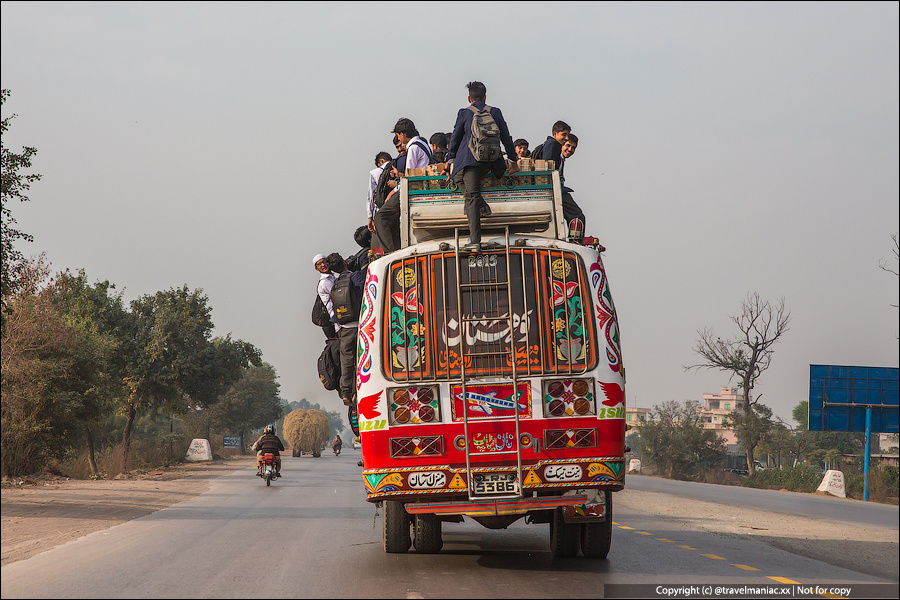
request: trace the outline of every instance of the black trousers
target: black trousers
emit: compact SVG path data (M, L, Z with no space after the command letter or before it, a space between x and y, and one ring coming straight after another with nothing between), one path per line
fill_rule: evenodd
M373 219L377 233L386 254L400 249L400 214L401 210L400 203L400 190L390 196L376 213Z
M569 222L578 217L585 225L584 231L586 231L586 219L583 212L574 200L571 193L564 191L562 195L562 206L564 218L568 224Z
M356 364L357 342L358 327L343 327L337 332L340 343L340 352L341 374L339 393L345 404L349 406L356 392Z
M488 206L481 193L481 182L483 177L492 171L492 166L489 162L485 164L465 167L453 177L464 197L465 209L469 227L469 243L481 243L481 209Z

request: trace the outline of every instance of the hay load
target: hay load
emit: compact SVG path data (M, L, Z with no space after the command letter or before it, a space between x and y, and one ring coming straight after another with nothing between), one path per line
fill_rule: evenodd
M323 446L332 437L327 417L323 411L312 409L297 409L285 416L283 430L285 441L291 446L292 456L298 456L302 453L311 454L315 457L320 457Z

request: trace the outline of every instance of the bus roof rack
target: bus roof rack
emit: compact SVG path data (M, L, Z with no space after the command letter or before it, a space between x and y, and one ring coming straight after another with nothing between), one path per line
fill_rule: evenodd
M483 232L501 231L508 226L511 233L527 233L531 236L566 240L567 230L562 211L560 178L558 171L521 171L511 176L504 176L498 180L490 174L482 180L482 195L491 207L492 214L481 221ZM426 241L451 237L456 228L467 230L468 221L464 211L464 197L453 181L444 176L426 175L411 175L401 179L401 243L403 247Z

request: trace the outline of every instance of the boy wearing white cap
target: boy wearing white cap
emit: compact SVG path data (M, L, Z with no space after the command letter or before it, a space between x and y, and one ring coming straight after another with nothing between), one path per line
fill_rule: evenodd
M330 268L325 254L316 254L313 259L314 268L320 273L320 278L317 284L317 294L326 308L330 317L333 320L331 324L323 328L327 337L332 338L336 336L336 331L341 326L334 321L335 315L331 298L331 290L334 284L335 277Z

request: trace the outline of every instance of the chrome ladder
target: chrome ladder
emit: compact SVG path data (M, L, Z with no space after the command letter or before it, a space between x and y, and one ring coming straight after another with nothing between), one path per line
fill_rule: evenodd
M504 232L505 279L501 278L499 266L496 261L491 265L491 257L498 254L460 252L460 228L455 229L455 251L457 304L460 323L459 348L468 498L472 500L496 500L519 499L523 497L523 474L520 438L519 395L515 352L515 337L513 329L513 307L510 277L511 269L509 235L508 225ZM515 493L476 493L473 484L475 476L489 475L499 471L473 472L472 461L472 441L469 431L466 358L471 358L473 363L492 359L498 368L492 369L488 376L500 377L504 371L507 358L512 366L512 397L514 408L514 416L478 418L477 423L514 421L515 429L514 450L492 452L491 456L506 458L515 455ZM509 343L505 344L501 335L496 342L497 347L484 351L470 349L467 340L470 323L504 323L508 325ZM463 290L467 291L470 309L475 306L475 294L481 292L481 307L484 312L481 316L463 313ZM507 316L499 315L500 295L505 289ZM467 282L462 284L461 277L466 268ZM503 468L499 473L509 473L511 468ZM480 258L483 264L478 264Z

